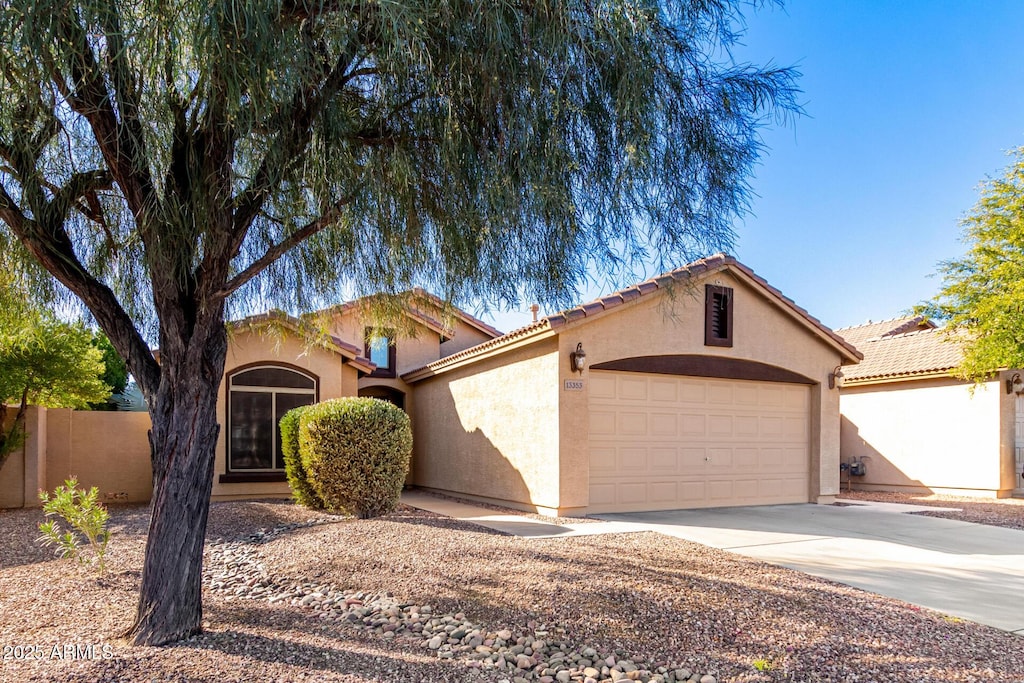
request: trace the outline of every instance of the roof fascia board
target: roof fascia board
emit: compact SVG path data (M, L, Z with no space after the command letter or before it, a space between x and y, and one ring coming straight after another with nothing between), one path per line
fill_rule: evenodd
M557 336L560 330L549 327L543 327L504 343L481 349L478 351L448 362L443 358L428 365L401 375L402 380L411 384L491 358L535 343L539 341Z

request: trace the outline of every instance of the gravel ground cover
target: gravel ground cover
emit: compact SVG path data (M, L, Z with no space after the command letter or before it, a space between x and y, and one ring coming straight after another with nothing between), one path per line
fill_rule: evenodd
M406 507L384 518L364 522L326 516L285 503L231 502L212 506L205 572L205 633L171 648L133 648L117 638L134 612L148 513L143 507L113 507L107 574L100 578L33 545L40 511L0 511L0 648L0 681L510 681L742 681L1024 681L1024 653L1020 637L795 572L653 533L545 539L517 539Z
M1015 498L999 499L955 496L932 494L918 494L894 492L876 492L854 491L842 493L839 499L851 502L862 501L872 501L924 505L935 507L950 508L946 511L928 511L911 513L1016 529L1024 530L1024 499Z

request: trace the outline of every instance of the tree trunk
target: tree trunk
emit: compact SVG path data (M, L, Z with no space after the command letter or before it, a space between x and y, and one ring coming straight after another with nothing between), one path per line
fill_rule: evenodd
M187 638L202 631L202 560L211 495L216 444L220 428L216 418L217 399L226 353L226 334L221 323L201 340L193 337L185 353L162 353L160 389L150 410L153 425L150 433L154 478L152 508L136 620L124 635L137 645L162 645Z

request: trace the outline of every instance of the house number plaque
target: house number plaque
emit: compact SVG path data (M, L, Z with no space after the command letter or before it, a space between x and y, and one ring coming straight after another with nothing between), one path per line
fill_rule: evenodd
M585 387L585 382L581 379L576 380L564 380L564 391L583 391Z

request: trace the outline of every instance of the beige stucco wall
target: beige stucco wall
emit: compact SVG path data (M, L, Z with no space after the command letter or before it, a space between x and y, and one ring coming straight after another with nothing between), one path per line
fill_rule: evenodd
M841 399L842 425L841 454L845 460L864 458L867 475L853 478L854 487L881 489L937 490L1007 496L1013 487L1013 399L1004 392L1002 379L981 384L971 393L971 384L948 378L940 378L869 385L843 387Z
M25 472L24 468L25 458L25 450L23 446L10 453L0 470L0 508L19 508L25 505ZM13 405L8 407L6 416L0 428L7 430L14 421L18 407Z
M152 475L148 437L151 421L146 412L73 411L69 409L48 409L29 407L26 445L11 456L0 471L0 507L22 507L36 505L36 492L41 488L52 490L70 476L77 476L81 487L97 486L104 502L148 502L152 493ZM358 390L358 372L335 352L319 348L309 348L297 336L263 335L250 329L232 331L225 367L225 376L242 367L262 363L291 365L318 377L319 400L356 395ZM226 379L218 395L217 419L222 428L217 445L213 487L214 499L242 498L265 496L291 496L287 482L223 483L219 477L226 472Z
M74 411L67 409L49 409L47 413L47 444L46 455L47 487L50 491L62 484L68 476L77 476L81 489L97 486L102 502L149 502L152 492L152 472L148 432L152 424L147 412Z
M358 380L358 389L366 389L372 387L386 387L404 394L404 409L411 415L414 408L415 396L409 385L400 378L402 374L421 367L440 358L440 337L438 333L418 323L414 323L412 333L400 334L395 337L395 348L396 377L364 376ZM362 349L365 341L367 322L357 309L346 309L335 314L330 323L331 332L345 341L355 345Z
M333 351L315 347L310 348L296 336L266 335L254 330L243 329L232 331L225 366L225 374L218 395L217 419L222 428L217 443L213 492L214 500L260 496L290 496L290 491L287 482L222 483L219 476L226 472L227 376L239 368L260 363L282 364L296 367L318 377L318 395L320 401L346 396L356 396L358 391L358 373L351 365L342 363L342 357Z
M570 370L569 353L582 341L589 366L630 357L678 354L693 354L728 357L756 361L793 371L817 382L811 389L811 479L808 502L829 502L839 491L839 391L827 389L828 373L842 361L836 350L815 336L801 323L769 301L757 291L727 272L719 272L687 289L679 288L671 295L651 294L597 315L592 321L567 325L559 335L559 386L567 379L580 377ZM560 404L562 469L561 476L563 506L572 507L585 504L589 483L585 474L589 467L586 451L589 429L586 424L587 392L560 391ZM704 286L707 282L734 288L733 347L704 346ZM589 370L581 376L586 381Z
M557 340L550 339L422 381L415 386L413 482L419 486L498 501L522 508L552 510L559 507L559 498Z

